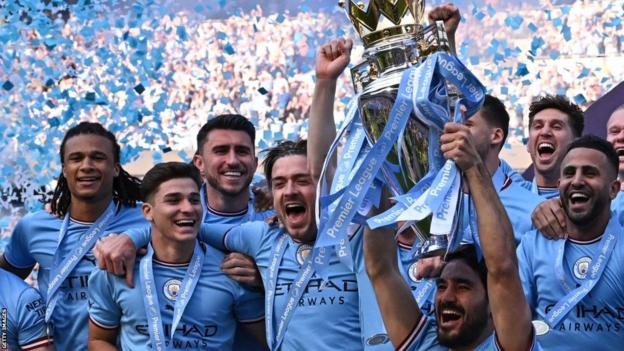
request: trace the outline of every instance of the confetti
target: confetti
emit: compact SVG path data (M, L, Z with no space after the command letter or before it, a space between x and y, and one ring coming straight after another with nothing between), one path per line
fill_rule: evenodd
M2 88L7 91L10 91L14 86L14 84L10 81L6 80L2 85Z

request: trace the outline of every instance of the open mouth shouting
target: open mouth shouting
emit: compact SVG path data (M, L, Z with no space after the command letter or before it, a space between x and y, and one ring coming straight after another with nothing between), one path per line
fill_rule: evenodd
M616 146L615 149L619 159L620 163L624 162L624 146Z
M447 305L439 310L437 313L438 317L438 326L443 329L454 329L460 326L462 322L464 314L463 310L457 306L453 306Z
M289 202L285 204L284 208L287 220L290 225L294 226L298 226L306 224L306 214L307 210L305 205L303 202L293 201L294 202Z
M555 145L549 142L540 142L537 147L538 160L543 161L547 161L551 160L556 150L556 149Z
M573 190L568 193L567 199L568 198L569 205L572 210L576 209L583 208L588 204L591 198L589 194L588 195L585 191L579 190Z

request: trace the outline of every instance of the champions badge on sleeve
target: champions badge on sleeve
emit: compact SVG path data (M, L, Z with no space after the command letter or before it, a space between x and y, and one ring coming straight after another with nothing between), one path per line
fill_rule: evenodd
M328 183L323 170L319 184L317 207L317 221L320 233L314 249L334 247L340 259L347 264L340 244L346 242L349 224L366 221L373 228L391 225L404 220L416 233L421 243L414 245L422 256L441 254L454 247L461 218L461 175L453 162L444 160L438 144L444 124L451 121L462 122L461 105L465 107L465 116L471 116L481 108L485 94L485 88L452 53L443 23L439 21L426 27L422 26L425 4L424 0L369 0L368 6L348 0L340 3L353 23L365 46L363 61L351 69L352 80L357 94L351 103L347 117L328 154L324 169L345 135L344 147L334 177L334 183ZM390 188L397 202L393 208L373 218L362 218L371 204L377 204L384 184ZM315 267L321 276L325 262L315 262ZM361 134L364 142L358 143Z

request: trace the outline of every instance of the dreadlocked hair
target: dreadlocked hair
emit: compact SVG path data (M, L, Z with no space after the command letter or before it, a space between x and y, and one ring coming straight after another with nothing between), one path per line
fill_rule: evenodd
M118 176L114 178L113 185L113 198L116 202L132 207L136 206L137 201L141 200L140 186L141 182L138 178L131 175L120 166L120 171ZM63 139L60 148L60 156L61 164L65 163L64 154L66 142L71 138L79 135L88 134L101 136L109 140L113 146L114 163L119 163L120 157L120 146L117 142L116 137L99 123L87 122L83 122L68 130ZM51 202L51 207L52 213L58 216L64 216L70 208L71 196L66 179L61 170L53 195Z

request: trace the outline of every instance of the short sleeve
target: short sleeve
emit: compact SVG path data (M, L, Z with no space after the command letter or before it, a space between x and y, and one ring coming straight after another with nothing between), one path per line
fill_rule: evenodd
M203 223L200 228L199 237L200 241L206 242L211 246L216 248L220 250L227 250L224 246L224 240L226 233L232 228L236 226L229 224Z
M239 292L234 307L237 320L242 323L253 323L264 319L265 312L264 311L264 293L250 290L239 285Z
M423 316L403 343L399 347L395 348L400 351L436 350L441 349L437 340L436 324L434 319Z
M124 234L128 235L128 236L133 242L136 248L141 248L147 246L151 238L151 234L150 225L145 225L143 226L130 228L124 231Z
M29 226L27 222L29 219L25 218L20 220L14 229L4 253L4 256L7 262L12 266L16 268L25 269L33 267L36 262L30 253L28 240L33 234L31 230L27 230Z
M105 271L95 269L91 274L88 283L89 311L89 316L92 321L99 326L106 329L112 329L118 327L121 319L121 309L114 299L113 290L113 284L108 273Z
M256 258L258 252L264 239L262 238L267 234L268 228L268 224L261 222L249 222L236 226L225 233L224 244L225 248L230 251L239 252L247 255Z
M532 271L532 254L530 248L530 240L533 235L540 235L534 231L530 231L525 234L520 244L517 248L518 268L522 287L528 303L532 311L534 311L536 307L535 295L535 288L533 282L534 275Z
M18 300L17 313L17 341L22 349L31 348L45 345L52 341L48 339L47 333L47 329L45 321L45 304L39 293L33 288L29 287L23 291Z

